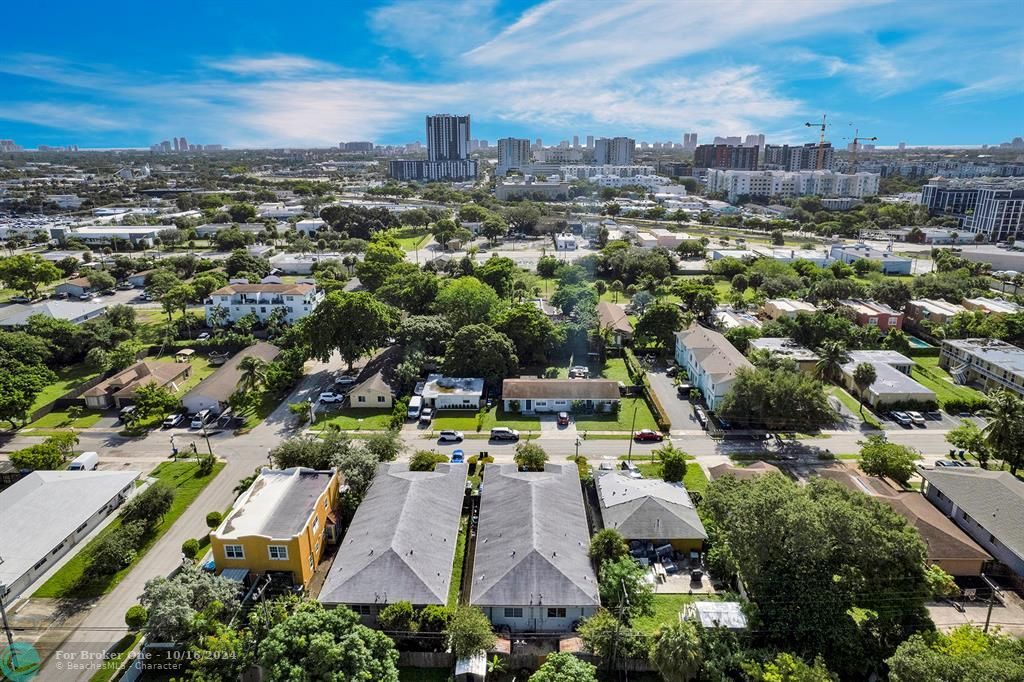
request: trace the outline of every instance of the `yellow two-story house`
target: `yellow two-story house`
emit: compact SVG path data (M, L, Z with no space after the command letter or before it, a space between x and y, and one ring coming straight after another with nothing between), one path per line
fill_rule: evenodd
M250 578L267 573L282 577L290 573L293 584L308 587L317 565L327 546L338 541L337 507L342 486L341 476L335 470L322 471L298 467L284 470L264 469L246 492L242 494L220 526L210 534L215 570L219 574L228 569L248 570Z

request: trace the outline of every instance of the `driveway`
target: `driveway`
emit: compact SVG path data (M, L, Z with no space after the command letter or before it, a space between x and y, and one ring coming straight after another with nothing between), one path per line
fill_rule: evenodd
M684 430L700 430L701 428L694 416L692 406L688 400L679 399L673 378L666 375L664 367L648 370L647 375L652 389L667 413L671 424L671 429L675 431Z

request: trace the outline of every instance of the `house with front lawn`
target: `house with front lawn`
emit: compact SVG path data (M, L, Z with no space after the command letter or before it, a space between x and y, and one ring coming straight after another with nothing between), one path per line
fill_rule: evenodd
M542 472L520 472L515 464L488 465L486 487L482 493L469 603L483 611L495 627L507 627L514 632L571 632L577 622L594 614L601 607L597 578L588 554L590 538L581 485L576 464L547 464Z
M389 409L393 406L394 398L394 392L384 377L382 371L377 371L364 379L350 390L348 394L350 407L368 409Z
M467 472L467 466L455 464L438 464L433 471L410 471L406 461L379 464L374 480L350 523L318 597L319 601L327 606L345 605L358 612L366 623L373 624L380 610L398 601L408 601L416 607L447 604L454 562L461 559L456 554Z
M191 376L192 367L188 362L182 363L159 362L147 359L139 361L81 393L87 408L98 410L121 407L133 403L138 389L151 384L167 388L173 392Z
M480 378L447 377L440 374L430 374L426 379L421 395L423 399L423 406L435 409L478 410L482 404L484 389L484 380Z
M919 383L910 376L913 360L895 351L885 350L857 350L847 352L849 361L842 366L842 376L844 385L853 395L857 395L859 391L853 379L856 367L862 363L871 365L875 368L876 379L862 397L865 402L874 408L883 408L887 406L914 403L935 405L938 397L932 390Z
M247 357L255 357L267 363L272 361L281 353L280 349L270 343L259 342L238 352L183 396L182 403L191 415L205 409L211 409L219 413L228 406L231 396L235 393L242 375L240 364Z
M597 306L597 311L599 322L599 328L601 332L608 331L610 336L610 348L620 348L624 345L632 342L634 334L633 326L621 305L605 301L600 301Z
M702 549L707 535L690 495L682 483L672 483L659 479L649 478L635 479L620 471L605 471L595 479L595 483L604 527L617 529L627 541L651 542L655 547L670 545L676 550L686 552Z
M709 408L715 410L732 388L738 370L744 368L752 369L753 365L721 334L693 322L688 329L676 333L675 360L678 365L686 369L689 379L689 383L700 391Z
M335 469L320 471L302 467L295 467L283 470L263 469L249 488L238 498L220 526L210 533L210 545L216 572L249 585L261 576L271 574L278 578L288 576L291 585L308 587L318 564L328 545L338 541L339 498L343 485L342 479Z
M924 480L923 493L928 500L998 561L1019 577L1024 577L1024 481L1006 471L991 471L974 467L919 469L919 473Z
M603 413L614 411L621 400L619 382L607 379L533 379L517 378L504 380L502 386L502 398L504 411L526 414L567 411L578 409Z

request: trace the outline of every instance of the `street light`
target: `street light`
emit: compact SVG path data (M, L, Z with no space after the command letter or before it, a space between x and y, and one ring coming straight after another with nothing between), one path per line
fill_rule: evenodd
M631 424L630 438L628 451L627 456L627 461L631 462L631 453L633 445L636 416L637 416L638 404L634 408L633 416Z
M579 455L579 448L581 444L581 438L577 435L575 442L575 460L578 465Z

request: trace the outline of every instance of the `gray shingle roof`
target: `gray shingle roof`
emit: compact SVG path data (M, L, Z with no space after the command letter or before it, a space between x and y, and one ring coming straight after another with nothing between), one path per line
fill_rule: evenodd
M695 539L706 539L707 535L694 506L684 486L680 483L669 483L659 479L633 479L613 470L598 477L596 483L604 525L619 530L626 539L650 540Z
M230 397L237 389L241 373L239 366L242 360L250 356L257 357L268 363L274 360L280 354L281 350L272 344L260 341L240 351L233 356L219 368L203 380L183 397L183 401L187 401L190 396L199 395L223 402L227 402Z
M354 517L319 596L320 602L328 604L359 604L392 603L405 600L415 605L446 604L459 527L467 469L464 465L438 464L434 472L410 472L407 463L384 463L379 466L375 479Z
M1008 472L1002 471L990 471L973 468L954 468L918 469L921 476L950 499L961 509L1018 556L1024 557L1024 483Z
M588 555L589 535L578 472L575 465L547 464L544 472L518 472L516 465L491 465L486 469L477 539L470 603L479 606L544 604L570 607L599 605L597 578Z
M697 361L707 374L716 377L724 376L729 377L734 376L737 370L741 368L750 368L754 366L721 334L694 323L687 329L676 333L677 342L688 350L692 351Z

